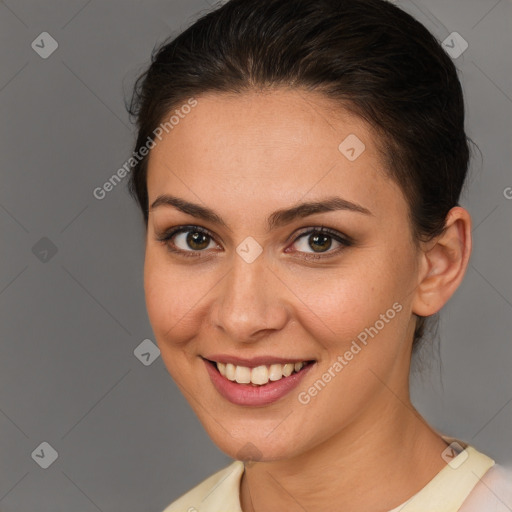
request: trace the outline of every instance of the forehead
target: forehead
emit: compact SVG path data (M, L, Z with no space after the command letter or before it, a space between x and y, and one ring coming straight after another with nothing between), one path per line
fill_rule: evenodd
M264 205L275 198L278 206L338 193L347 199L361 203L372 211L388 206L404 207L401 190L387 177L382 156L377 147L378 142L371 128L360 118L341 108L320 94L297 90L281 89L261 92L254 91L240 94L211 93L196 96L197 105L181 118L168 133L164 132L161 141L155 139L156 145L150 152L148 168L148 193L150 205L159 193L171 193L195 200L215 196L225 198L225 207L233 201L233 193L248 205L250 201Z

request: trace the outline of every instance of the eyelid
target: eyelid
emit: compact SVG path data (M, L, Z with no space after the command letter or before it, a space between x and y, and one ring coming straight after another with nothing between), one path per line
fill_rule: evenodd
M310 236L314 234L325 234L340 244L340 247L320 253L310 252L294 251L301 255L300 258L306 261L311 260L320 261L330 259L328 258L339 256L340 253L350 246L354 245L354 240L350 237L341 233L336 230L327 227L323 226L317 226L305 228L297 234L295 233L289 238L293 237L293 245L302 238L308 235Z
M157 233L155 237L156 241L163 243L170 252L188 257L188 256L197 257L204 257L200 254L207 251L196 251L190 250L188 251L170 246L169 244L176 235L189 232L198 232L204 234L213 240L217 244L216 238L208 229L195 225L180 225L165 230L160 233Z
M326 234L332 237L341 243L348 245L352 245L356 242L352 237L333 229L320 224L319 226L312 226L305 228L298 233L293 233L288 237L287 242L291 239L295 242L301 237L307 234L319 233Z

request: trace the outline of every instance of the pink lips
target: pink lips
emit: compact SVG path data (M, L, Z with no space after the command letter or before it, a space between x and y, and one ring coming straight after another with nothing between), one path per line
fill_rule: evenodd
M290 392L297 386L314 365L314 363L307 364L298 372L292 374L277 381L269 381L266 385L257 386L249 384L240 384L230 380L220 374L214 363L204 360L204 363L214 386L219 393L230 402L237 405L252 406L264 406L276 401ZM246 366L253 367L263 364L272 364L269 362L263 362L257 359L250 359L251 366L246 363L237 363ZM279 360L273 359L271 363L280 363ZM235 364L232 358L225 361ZM292 362L291 360L283 361L283 363Z

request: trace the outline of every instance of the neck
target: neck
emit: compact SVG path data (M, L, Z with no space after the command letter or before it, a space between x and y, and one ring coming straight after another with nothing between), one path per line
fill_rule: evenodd
M395 396L388 403L382 404L379 411L372 407L368 407L366 417L360 417L328 440L301 454L290 459L256 463L245 468L240 485L240 499L243 512L268 512L282 510L292 512L336 510L349 510L353 512L386 512L398 506L424 487L446 464L440 455L447 444L425 421L413 407L408 397L397 401Z

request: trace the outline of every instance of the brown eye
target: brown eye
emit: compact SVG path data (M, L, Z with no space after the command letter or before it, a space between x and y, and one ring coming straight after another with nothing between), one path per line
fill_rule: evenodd
M321 227L304 232L295 239L294 245L297 251L305 254L305 257L313 257L320 258L326 252L326 257L337 253L344 248L352 245L351 240L328 228ZM333 246L333 242L338 245L334 245L334 250L329 251Z
M182 226L166 232L156 237L157 241L164 243L167 247L169 251L182 254L186 256L200 256L200 253L205 251L205 249L209 248L212 242L216 245L211 235L205 230L197 226Z
M185 240L187 245L194 250L202 250L208 247L209 243L209 239L208 235L204 234L205 233L189 231L187 235Z
M329 235L321 234L315 234L313 235L309 235L308 242L309 246L316 252L322 252L329 249L332 244L332 239Z

